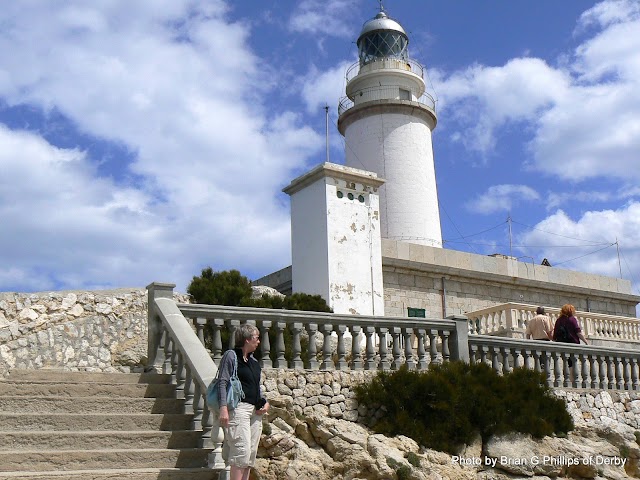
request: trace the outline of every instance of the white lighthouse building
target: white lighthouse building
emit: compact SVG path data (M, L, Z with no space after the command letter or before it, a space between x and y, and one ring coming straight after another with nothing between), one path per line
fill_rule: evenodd
M462 314L479 319L498 311L517 322L529 307L570 303L583 312L600 312L607 315L634 317L640 297L632 293L630 281L538 265L520 262L515 257L497 254L487 256L443 248L432 145L432 133L437 121L434 99L425 93L424 68L408 55L409 39L404 29L382 10L364 24L357 40L359 61L347 70L346 96L340 101L338 127L345 139L345 165L321 164L295 179L284 190L291 198L292 265L257 280L255 284L271 286L284 293L299 292L322 295L336 313L382 316L445 318Z
M408 56L409 39L402 26L382 11L365 23L358 38L359 61L347 71L346 96L340 102L338 128L345 138L346 148L345 154L347 166L374 172L387 181L380 189L379 195L382 238L438 247L442 247L442 242L432 143L432 132L436 125L435 101L425 92L424 67Z

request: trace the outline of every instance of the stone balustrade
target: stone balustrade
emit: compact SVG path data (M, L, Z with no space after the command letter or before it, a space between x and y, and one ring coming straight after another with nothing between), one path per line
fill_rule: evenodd
M232 347L233 333L237 325L246 322L256 325L261 335L261 365L265 368L281 368L321 370L357 370L398 369L405 363L409 368L426 369L431 361L468 360L466 339L467 317L454 317L444 320L365 316L299 311L189 304L179 304L180 312L194 324L202 341L204 325L208 323L213 333L211 349L214 361L218 363L225 349ZM285 332L288 328L292 336L290 351L286 352ZM225 329L229 334L230 343L223 348L222 333ZM303 333L308 340L306 351L302 351L301 340ZM270 331L275 333L274 344L271 345Z
M513 368L524 366L544 373L547 379L547 384L551 387L594 389L627 390L639 390L639 375L640 353L636 350L608 348L532 340L513 339L482 335L471 335L469 339L470 361L481 361L492 365L494 370L504 373L510 372Z
M513 303L508 303L466 313L469 319L469 333L486 335L503 334L526 328L528 321L536 315L537 305ZM588 312L578 311L576 317L586 337L592 340L596 340L621 343L640 343L640 319L627 317ZM560 316L560 308L545 307L546 314L550 317L553 323Z

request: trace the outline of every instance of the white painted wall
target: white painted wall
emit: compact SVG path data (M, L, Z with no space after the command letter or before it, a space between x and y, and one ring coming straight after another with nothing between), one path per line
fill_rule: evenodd
M390 112L384 113L385 107L379 106L372 115L364 115L350 123L344 132L346 144L346 165L375 172L387 182L380 188L381 233L383 238L439 247L442 242L432 143L432 126L421 116L410 115L410 108L404 113Z
M292 277L292 291L320 295L328 301L330 297L329 292L329 266L327 242L328 235L327 227L326 189L324 179L319 180L291 195Z
M292 221L292 282L293 292L302 292L322 295L336 313L342 313L384 316L384 305L378 188L384 182L371 173L338 165L325 163L293 181L284 191L291 195Z

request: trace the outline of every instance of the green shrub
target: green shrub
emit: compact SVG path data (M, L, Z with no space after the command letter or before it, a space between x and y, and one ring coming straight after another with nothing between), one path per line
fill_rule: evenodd
M237 306L246 298L250 298L252 293L251 286L249 280L238 271L234 270L214 272L210 266L202 270L200 278L194 276L186 291L192 296L196 303L232 306Z
M319 295L314 295L303 293L295 293L289 296L281 297L264 294L259 298L255 299L251 298L252 294L251 284L247 277L243 275L237 270L214 272L211 267L204 268L199 277L194 277L186 290L196 303L220 305L307 311L328 312L332 311L324 299ZM287 362L291 361L293 353L291 348L293 336L288 326L284 331L285 351L285 358ZM275 343L277 336L277 329L273 325L269 330L269 338L271 346L270 357L272 361L276 359ZM205 347L212 349L213 328L209 323L204 327ZM309 339L305 337L301 339L301 358L306 360L308 349ZM221 335L223 350L228 348L230 337L229 331L223 328ZM261 358L262 354L260 347L256 352L256 358Z
M413 452L408 452L406 456L408 462L413 466L417 468L421 466L420 456Z
M402 434L410 437L425 446L455 454L461 445L470 443L478 432L484 444L492 435L516 431L540 437L554 433L565 433L573 428L572 420L562 400L552 396L541 374L525 369L516 369L508 375L501 376L485 363L468 364L461 362L449 362L441 365L432 364L427 372L411 371L404 366L396 372L380 372L369 383L356 386L356 396L359 402L369 408L376 408L383 405L387 413L371 425L376 432L392 436Z

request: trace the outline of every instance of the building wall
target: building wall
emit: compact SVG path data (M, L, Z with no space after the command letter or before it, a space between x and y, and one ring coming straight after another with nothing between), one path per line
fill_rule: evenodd
M327 220L326 187L324 180L319 180L292 194L291 202L292 267L292 282L293 292L299 292L321 295L328 302L330 297L327 240Z
M292 222L292 291L321 295L336 313L372 315L384 315L378 193L378 189L383 182L373 173L325 162L294 180L284 191L291 196Z
M388 316L407 316L407 308L424 308L427 317L436 318L478 310L502 303L514 302L559 307L566 303L571 303L579 310L634 317L640 297L631 294L631 283L626 280L519 262L514 259L493 257L406 243L383 239L383 273L385 297L385 310Z
M327 183L329 269L330 273L330 303L335 313L343 313L384 316L384 306L382 280L381 249L378 196L376 193L369 193L363 185L353 184L349 185L343 180L328 178ZM342 193L342 198L338 198L338 192Z

